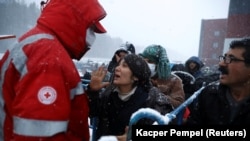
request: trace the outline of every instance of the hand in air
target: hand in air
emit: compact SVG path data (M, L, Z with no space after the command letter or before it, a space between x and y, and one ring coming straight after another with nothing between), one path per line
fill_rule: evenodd
M105 66L100 66L97 70L93 71L91 75L91 80L89 85L91 90L96 91L100 90L100 89L105 87L109 85L111 83L107 82L103 82L103 80L107 72L107 70L103 67Z

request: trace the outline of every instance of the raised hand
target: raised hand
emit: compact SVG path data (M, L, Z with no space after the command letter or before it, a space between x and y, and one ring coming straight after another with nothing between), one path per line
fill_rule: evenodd
M89 84L91 90L96 91L100 90L100 89L105 87L110 84L108 83L110 82L103 82L103 80L107 72L107 70L103 67L105 66L100 66L97 70L93 71L91 75L91 80Z

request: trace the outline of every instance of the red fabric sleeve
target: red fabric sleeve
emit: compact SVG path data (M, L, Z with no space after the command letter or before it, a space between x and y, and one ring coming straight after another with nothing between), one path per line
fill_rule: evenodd
M80 141L89 141L90 136L89 131L88 117L89 113L88 103L88 99L86 94L85 94L83 95L76 96L72 103L72 110L70 116L69 129L69 133L71 134L67 134L72 138L74 137L72 136L77 136L84 139Z

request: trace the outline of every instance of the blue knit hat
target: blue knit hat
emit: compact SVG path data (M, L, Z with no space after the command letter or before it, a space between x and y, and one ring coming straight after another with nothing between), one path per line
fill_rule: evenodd
M166 50L161 45L157 45L153 44L148 46L147 46L144 50L140 55L145 58L149 59L150 61L155 63L156 65L156 71L159 79L168 79L171 73L171 70L169 60L167 56Z

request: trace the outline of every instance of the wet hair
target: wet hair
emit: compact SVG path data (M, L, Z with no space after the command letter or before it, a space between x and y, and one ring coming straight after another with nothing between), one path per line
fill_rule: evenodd
M151 72L146 62L141 56L134 54L129 54L124 57L124 61L125 61L132 72L133 75L138 78L138 81L133 84L133 86L138 85L142 86L144 89L148 91L151 85L150 84L150 78Z
M244 51L242 55L245 61L245 64L248 66L250 66L250 38L243 38L245 39L237 40L232 41L229 47L231 49L240 48L245 49L245 53Z

